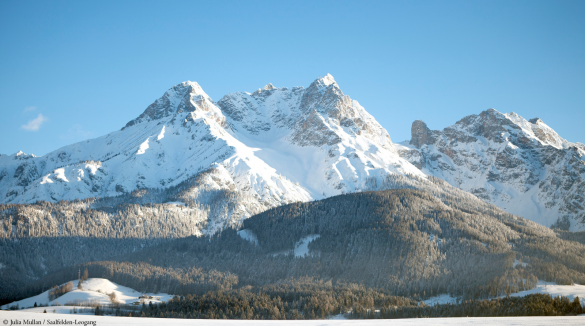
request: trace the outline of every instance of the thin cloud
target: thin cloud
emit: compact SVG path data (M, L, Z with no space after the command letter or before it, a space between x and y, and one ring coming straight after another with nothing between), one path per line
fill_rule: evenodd
M60 138L64 140L71 141L78 141L87 139L93 136L93 132L84 130L82 126L78 124L75 124L68 130L66 134L64 134L60 135Z
M24 113L34 111L38 108L35 106L30 106L23 109L23 111Z
M28 131L38 131L42 124L46 122L49 119L39 113L39 114L36 118L29 121L26 125L22 125L21 128Z

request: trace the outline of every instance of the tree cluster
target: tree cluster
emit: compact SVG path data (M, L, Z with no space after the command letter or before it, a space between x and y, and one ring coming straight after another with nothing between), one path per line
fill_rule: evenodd
M68 283L58 286L57 285L50 289L48 293L48 297L50 301L54 300L59 297L66 293L67 293L73 290L73 284L72 282L68 282ZM35 304L36 306L36 301Z

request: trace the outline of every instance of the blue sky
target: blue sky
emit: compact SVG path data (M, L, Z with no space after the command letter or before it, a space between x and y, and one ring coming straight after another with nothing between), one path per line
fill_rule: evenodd
M270 82L278 87L307 86L318 77L330 72L345 93L361 103L389 132L394 142L409 139L411 122L421 118L433 129L441 129L470 114L475 114L492 107L502 112L516 112L527 119L538 117L571 142L585 142L585 1L531 1L156 1L0 1L0 154L11 154L19 151L43 155L62 146L120 129L172 86L186 80L196 80L215 101L233 91L253 91Z

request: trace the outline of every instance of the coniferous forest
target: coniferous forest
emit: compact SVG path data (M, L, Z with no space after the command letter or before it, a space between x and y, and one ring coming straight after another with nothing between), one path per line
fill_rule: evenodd
M585 247L582 234L550 229L473 199L433 190L394 189L341 195L318 201L292 204L267 210L244 221L241 225L207 236L177 234L181 228L175 223L166 224L163 220L173 221L172 211L165 215L156 204L124 204L111 208L79 209L68 215L73 204L65 202L3 207L5 231L12 224L12 232L1 240L1 299L6 303L34 295L77 278L80 270L87 270L89 278L100 277L143 292L175 294L176 298L165 304L135 308L131 314L139 316L201 318L301 319L320 318L348 312L352 318L390 318L456 316L556 315L581 313L575 302L539 295L522 298L506 297L512 293L533 288L539 280L566 284L585 283ZM418 301L441 294L450 294L461 298L461 304L430 307L420 305ZM293 252L299 241L310 238L307 254L300 256ZM112 226L106 214L116 215L118 228ZM133 236L122 236L126 228L141 231ZM253 241L244 238L238 228L254 236ZM149 225L166 225L166 229L153 227L148 232ZM43 213L52 216L54 220L41 219ZM139 215L143 227L136 228ZM100 224L100 215L109 225Z

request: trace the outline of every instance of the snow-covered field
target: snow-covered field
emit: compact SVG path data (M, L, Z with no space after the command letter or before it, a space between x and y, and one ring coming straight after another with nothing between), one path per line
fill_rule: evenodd
M455 326L474 325L521 325L525 326L550 325L560 326L565 325L585 325L585 316L557 317L502 317L480 318L450 318L416 319L372 320L314 320L282 321L234 320L220 320L166 319L152 318L118 317L80 315L66 315L40 314L30 311L0 311L0 320L16 323L15 321L19 321L24 324L24 320L34 320L42 324L55 324L57 320L70 321L74 324L125 326L126 325L138 325L142 326L166 324L175 325L225 326L251 326L255 325L268 326L294 326L301 325L305 326L348 325L387 326L385 325L402 326L451 325Z
M549 294L554 297L561 296L567 297L571 300L578 296L583 306L585 302L585 286L577 284L573 285L558 285L554 283L548 282L539 281L539 282L536 288L529 290L511 294L510 296L524 296L536 293L542 293Z
M106 279L100 278L90 278L82 283L82 290L77 289L78 280L72 280L74 290L63 295L54 300L50 301L47 291L35 296L8 304L1 307L2 309L6 309L11 306L18 304L19 308L26 308L33 307L35 302L39 305L50 305L46 308L51 311L57 307L63 305L70 306L76 304L91 304L95 303L104 304L110 304L111 300L108 294L115 293L115 300L120 303L125 304L131 304L134 302L140 302L139 296L146 295L149 297L143 300L147 304L151 301L155 303L169 300L174 296L164 293L155 294L151 293L142 293L127 287L116 284ZM67 314L71 308L66 308Z

